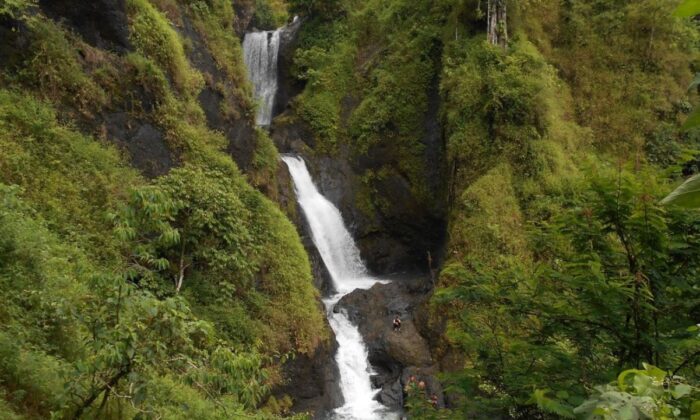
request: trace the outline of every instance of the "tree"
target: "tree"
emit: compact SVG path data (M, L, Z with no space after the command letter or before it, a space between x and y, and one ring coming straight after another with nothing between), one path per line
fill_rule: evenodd
M619 371L628 368L641 369L647 362L678 375L693 375L692 362L698 350L698 344L686 327L694 323L699 309L696 281L700 266L700 219L697 214L660 206L657 198L661 188L651 169L635 172L619 168L596 167L587 184L581 186L549 220L543 220L529 229L534 261L503 256L493 265L471 258L462 263L453 262L440 273L443 286L436 294L436 303L454 306L459 313L448 325L447 336L453 344L464 352L468 367L449 381L467 397L474 411L496 415L506 408L517 411L519 416L527 418L537 415L525 402L531 395L532 388L549 389L529 401L556 410L578 406L594 385L607 382ZM561 406L546 399L558 394Z
M487 38L490 43L505 48L508 42L507 19L507 0L488 0L487 9Z
M194 270L207 271L213 279L219 276L233 277L240 282L250 281L255 270L253 262L256 251L249 227L252 217L250 210L239 195L240 185L217 171L188 168L181 168L173 171L154 185L140 188L133 191L130 204L124 208L121 215L115 218L117 233L130 244L128 251L131 263L130 279L154 290L160 289L160 279L172 283L176 294L180 291L188 274ZM243 287L245 283L239 283L237 287Z

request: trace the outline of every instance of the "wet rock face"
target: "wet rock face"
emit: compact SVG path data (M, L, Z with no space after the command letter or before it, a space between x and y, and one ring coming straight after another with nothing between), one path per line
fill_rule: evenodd
M285 364L283 369L284 377L288 378L288 382L272 392L278 396L288 395L295 401L291 411L299 413L306 412L313 413L315 419L322 419L325 414L344 404L340 387L340 375L334 357L337 347L336 337L332 335L329 341L318 346L313 355L300 355Z
M40 0L39 4L44 12L53 19L66 21L67 24L75 28L85 41L95 47L122 52L130 50L128 21L126 13L126 5L125 0L94 0L90 1L72 0Z
M403 407L404 389L411 376L418 377L429 385L430 395L437 394L442 402L442 391L439 383L434 376L437 370L429 349L428 343L421 335L416 327L413 313L426 300L426 279L419 277L409 277L405 280L396 280L388 284L378 284L367 290L356 290L341 299L334 310L345 311L352 322L357 324L368 348L369 360L376 373L372 378L374 386L381 389L377 397L379 401L390 407L399 408ZM396 315L400 316L402 323L401 330L397 332L393 330L392 322Z
M291 71L293 64L294 55L297 45L299 31L304 20L299 18L288 25L286 30L281 32L280 36L280 45L278 55L278 88L275 99L273 110L273 117L284 112L288 105L291 99L301 93L304 89L305 83L293 76Z
M314 418L323 419L326 413L342 405L343 401L340 385L340 377L335 358L337 343L330 327L326 322L327 329L331 335L329 342L321 344L313 355L300 355L286 364L283 371L287 383L273 392L278 396L289 395L294 402L292 412L309 412L314 414ZM323 261L310 236L310 229L297 202L290 174L286 165L280 161L277 174L278 203L287 216L296 226L309 257L315 287L325 296L331 294L332 282L330 275Z
M192 44L192 48L188 49L188 57L194 67L202 73L207 81L206 85L199 95L198 100L205 114L209 128L223 133L229 142L227 151L236 162L240 169L245 172L249 170L253 157L256 145L255 125L252 110L245 109L239 104L230 102L225 105L236 110L241 117L233 118L225 114L222 110L222 105L226 99L222 93L214 87L218 85L231 90L235 88L220 69L211 53L207 48L201 36L194 27L189 19L183 13L183 25L180 31Z
M140 169L145 176L153 178L165 174L175 165L162 133L158 128L148 123L141 122L137 124L130 123L130 118L126 112L120 112L106 115L104 119L107 134L115 143L129 152L133 165Z
M439 249L444 240L445 224L441 216L426 208L416 201L412 194L410 182L399 173L390 172L380 180L373 182L374 195L393 205L376 209L370 214L358 207L363 199L359 196L363 188L361 175L368 170L377 170L392 158L376 149L373 159L354 159L342 151L338 157L323 156L312 159L312 167L322 193L340 209L357 242L364 260L373 272L383 274L406 270L428 271L428 252L434 257L440 254Z
M340 209L346 224L356 240L364 261L374 273L383 274L409 269L410 270L428 271L428 252L432 256L434 268L439 260L446 229L443 210L439 204L434 208L426 208L413 197L409 181L398 172L391 172L373 184L374 195L394 205L368 212L360 208L363 187L362 174L369 170L377 170L394 159L391 151L378 147L362 158L354 157L347 148L342 148L333 156L314 153L315 142L313 133L301 122L295 119L291 110L286 110L276 121L271 134L274 141L280 151L298 154L304 157L318 187L322 194ZM439 184L442 178L430 182ZM436 174L441 174L440 168L434 170Z

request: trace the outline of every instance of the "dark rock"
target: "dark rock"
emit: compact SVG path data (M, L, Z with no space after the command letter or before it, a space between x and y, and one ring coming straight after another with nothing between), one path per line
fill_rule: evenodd
M444 208L439 199L435 208L427 208L414 198L411 185L406 177L396 170L390 170L380 179L373 181L373 196L382 198L386 203L400 203L400 205L380 206L368 214L360 194L365 187L361 176L369 170L378 171L395 161L394 152L385 147L374 148L364 157L353 157L348 149L342 147L334 156L314 153L315 141L312 131L296 118L291 110L286 110L282 115L275 119L271 135L279 150L302 155L306 160L315 182L322 194L340 210L349 229L355 238L363 258L370 269L375 273L384 274L406 269L428 271L428 252L432 257L434 266L438 265L445 236ZM441 183L440 179L431 182ZM436 161L435 166L442 165ZM441 173L439 168L435 173Z
M29 49L30 43L29 31L25 23L19 20L12 19L8 16L0 16L0 45L0 68L5 72L14 71L17 67L21 65L21 61L25 59L24 53Z
M293 401L292 411L297 413L306 412L312 413L315 418L320 418L333 409L339 407L343 404L343 400L339 385L339 372L334 357L337 347L335 337L331 331L331 337L329 341L320 344L313 355L299 355L285 364L283 368L283 375L287 380L286 384L274 390L273 394L279 397L289 395Z
M129 115L124 112L105 115L104 120L108 138L128 151L133 165L141 170L146 177L155 177L167 173L175 164L161 131L156 127L148 123L137 123L130 119Z
M428 254L433 261L432 268L437 267L441 261L446 229L446 178L444 137L439 119L440 99L438 75L427 88L428 104L423 123L424 133L421 139L423 153L419 170L423 175L421 188L427 187L429 197L418 197L410 180L399 163L405 158L399 148L386 141L372 147L365 153L358 154L346 145L341 144L339 150L331 156L316 153L314 135L294 113L294 109L288 106L290 97L303 89L303 85L289 74L291 53L296 46L293 41L290 48L284 48L280 55L280 89L276 111L282 113L275 121L272 136L281 151L295 150L294 145L303 144L309 147L294 151L305 157L319 189L341 212L358 244L363 258L370 269L376 273L384 274L403 269L429 271ZM341 125L346 127L354 109L361 102L350 94L341 100ZM437 45L430 51L439 68L440 46ZM367 178L366 174L383 174Z
M192 43L192 48L188 48L188 57L195 68L204 74L207 81L207 85L198 96L198 100L205 114L209 128L223 133L229 141L227 151L236 162L240 169L245 172L250 169L256 146L257 140L253 111L238 103L232 102L232 98L227 98L217 89L228 89L233 92L234 87L224 72L220 69L201 36L187 16L183 13L183 25L179 30ZM236 118L222 111L222 105L225 100L229 101L226 105L235 109Z
M402 408L404 403L403 392L403 387L400 380L396 379L392 384L387 386L383 386L377 397L377 400L384 405L388 407L396 409L398 408Z
M225 97L219 92L210 87L206 86L200 93L198 97L198 101L204 112L209 126L212 127L226 127L226 121L224 116L221 112L221 104Z
M306 156L310 156L313 152L312 150L315 145L314 137L310 129L304 124L296 120L291 112L286 111L276 119L273 123L270 130L270 135L279 151L283 153L292 153Z
M63 21L76 30L86 42L95 47L124 53L130 49L128 20L126 12L126 0L94 0L90 1L72 0L40 0L39 4L46 15L54 19Z
M304 81L297 79L292 73L294 55L297 45L299 30L303 23L303 19L298 18L287 25L280 35L280 44L278 56L278 88L275 99L272 116L278 115L284 112L288 105L290 100L302 92L305 86Z
M378 284L367 290L355 290L341 299L333 310L345 312L350 320L358 326L368 348L369 360L376 373L372 378L373 384L381 389L377 397L379 401L388 406L398 408L403 404L403 386L400 380L404 375L407 368L430 370L434 364L427 342L420 334L413 322L413 311L421 305L426 298L422 285L426 280L413 277L406 281L396 280L388 284ZM400 315L402 322L401 332L393 332L392 322L395 315Z

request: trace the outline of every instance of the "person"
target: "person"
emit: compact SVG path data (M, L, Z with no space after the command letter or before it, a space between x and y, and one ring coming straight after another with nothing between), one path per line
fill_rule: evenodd
M438 398L436 394L432 394L430 398L430 402L433 407L436 408L438 407Z
M401 321L399 316L397 315L396 315L393 322L393 330L396 332L400 332L401 326Z

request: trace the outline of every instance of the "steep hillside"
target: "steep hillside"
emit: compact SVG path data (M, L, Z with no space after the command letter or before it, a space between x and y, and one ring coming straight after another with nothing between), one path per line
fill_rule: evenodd
M269 198L277 197L277 153L266 133L254 127L254 103L242 59L239 35L253 18L257 24L274 25L287 17L261 14L250 4L222 1L198 2L108 0L96 2L56 1L11 1L0 4L0 203L2 308L0 388L2 418L132 418L233 418L251 412L262 418L286 412L290 404L270 397L270 389L284 381L279 362L299 354L313 354L329 338L312 281L309 261L293 225ZM273 12L276 3L257 2Z

